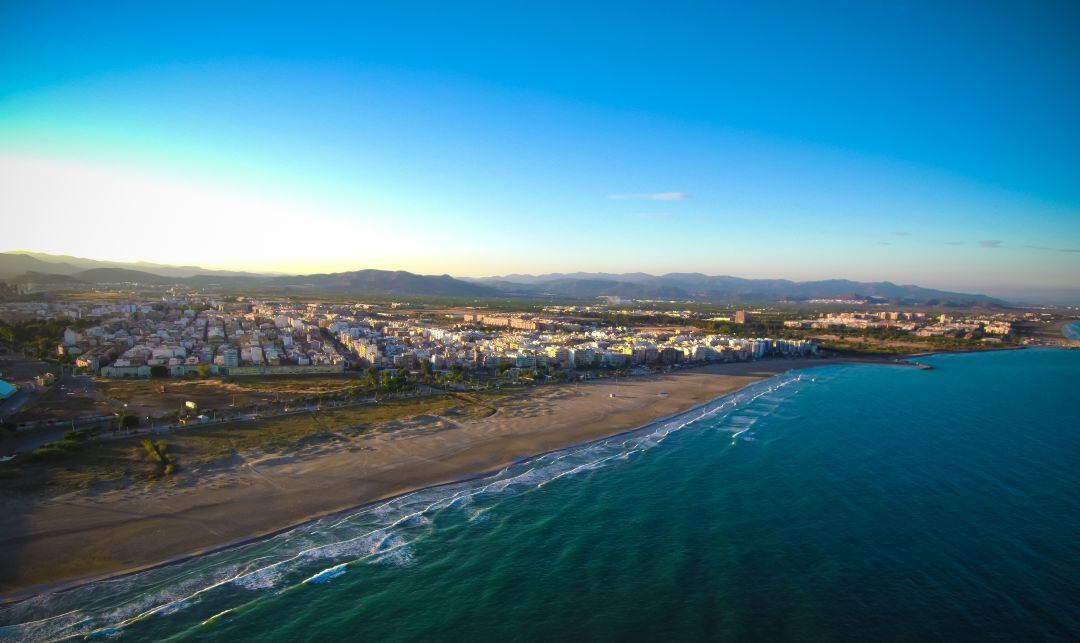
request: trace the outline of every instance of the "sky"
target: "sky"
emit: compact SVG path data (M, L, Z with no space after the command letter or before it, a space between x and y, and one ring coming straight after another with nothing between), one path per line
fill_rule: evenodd
M1074 2L782 3L489 3L111 3L0 2L0 249L298 274L374 267L463 276L582 271L699 272L753 277L882 280L980 292L1080 286L1080 5Z

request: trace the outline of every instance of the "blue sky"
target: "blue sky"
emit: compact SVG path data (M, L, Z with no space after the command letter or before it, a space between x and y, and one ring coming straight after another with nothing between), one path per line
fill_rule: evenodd
M880 279L986 291L1029 286L1080 286L1080 4L930 3L888 7L869 3L717 5L713 4L557 5L521 9L498 3L460 7L414 3L400 10L356 5L246 6L7 2L0 9L0 205L6 228L3 249L29 249L103 258L166 261L221 267L304 272L373 267L465 275L584 270L665 272L690 271L757 277Z

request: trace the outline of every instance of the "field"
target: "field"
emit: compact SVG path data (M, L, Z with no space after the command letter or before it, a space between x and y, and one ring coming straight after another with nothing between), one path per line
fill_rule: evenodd
M158 416L177 411L188 401L194 401L201 410L251 407L257 405L291 401L296 399L347 394L357 391L361 383L354 374L337 375L193 380L98 379L94 383L103 396L119 403L126 403L134 414Z
M33 398L24 409L12 416L10 420L15 423L63 420L71 420L86 416L109 415L116 410L95 392L87 378L67 376L61 379L41 395Z
M0 378L12 382L25 381L43 373L55 370L53 366L43 361L23 357L17 354L0 356Z
M999 348L1001 344L948 337L923 337L913 336L902 338L884 338L851 333L842 335L834 334L814 334L811 338L818 342L822 350L832 350L844 353L907 354L946 350L975 351Z
M167 483L189 482L203 467L241 455L262 454L349 448L350 438L366 433L398 431L437 431L453 428L455 420L484 417L493 413L500 401L514 395L493 393L481 395L452 394L392 401L310 413L301 413L252 421L239 421L203 426L197 425L152 437L166 442L168 453L178 459L179 473L159 481ZM36 492L50 489L57 491L89 488L95 486L157 481L159 472L141 445L142 436L111 439L66 442L67 448L7 465L2 472L5 487L13 491Z

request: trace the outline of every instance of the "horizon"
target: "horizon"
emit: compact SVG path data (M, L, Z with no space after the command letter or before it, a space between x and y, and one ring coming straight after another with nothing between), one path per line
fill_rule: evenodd
M902 8L834 5L832 13L780 6L634 13L604 8L575 9L570 22L558 11L427 11L422 18L389 9L338 9L314 19L272 8L256 16L203 4L176 10L5 5L0 16L0 200L9 250L256 272L310 274L371 268L463 277L580 272L686 272L768 279L882 281L993 295L1080 287L1080 92L1071 81L1080 71L1078 7L982 7L978 13L926 3Z
M574 276L614 278L637 274L660 278L675 274L698 274L707 276L786 281L800 283L831 281L851 281L863 283L889 283L905 287L912 286L926 288L934 288L928 285L887 279L875 280L856 280L841 276L816 279L801 279L782 276L774 277L749 278L738 274L711 274L698 271L674 271L662 273L639 271L615 273L604 271L586 271L576 270L564 272L532 273L509 273L474 276L445 273L418 273L402 269L388 268L373 268L362 266L320 273L299 273L243 271L255 276L300 276L314 274L329 274L355 272L366 270L400 271L424 275L445 276L467 280L505 280L513 283L513 278L570 277ZM1017 304L1049 305L1070 307L1080 305L1080 288L1026 288L1018 289L998 287L987 290L937 288L945 291L959 294L982 295ZM124 261L69 255L59 255L27 250L0 250L0 254L23 254L38 257L45 257L44 261L56 261L60 263L67 259L123 264L122 269L140 269L152 274L156 267L174 269L182 268L202 270L209 272L234 272L228 269L221 269L198 265L182 265L143 260Z
M23 249L0 250L0 254L22 254L48 257L47 261L57 260L61 262L65 258L126 264L130 266L144 266L147 272L153 272L153 267L182 268L200 269L210 272L247 272L254 275L271 276L300 276L314 274L327 274L371 270L400 271L423 275L450 276L456 279L492 280L513 277L533 277L582 275L589 276L604 275L615 277L638 273L660 278L672 274L701 274L706 276L788 281L796 283L827 281L852 281L866 283L892 283L896 285L937 289L961 294L984 295L1018 304L1052 305L1072 307L1080 304L1080 287L1016 287L1000 286L983 289L976 287L942 288L922 283L916 283L886 278L863 280L842 276L825 277L814 279L803 279L784 275L757 277L728 273L711 273L689 270L674 270L666 272L652 272L640 270L623 272L574 270L530 273L508 272L499 274L465 275L444 272L426 273L391 267L375 268L369 266L345 267L337 270L306 272L295 272L265 271L224 268L192 264L174 264L142 259L121 260L70 255L59 255Z

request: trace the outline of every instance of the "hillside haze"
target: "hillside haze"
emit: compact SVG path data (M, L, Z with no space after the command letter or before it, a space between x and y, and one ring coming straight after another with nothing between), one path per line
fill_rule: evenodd
M885 303L969 306L974 305L1001 305L1005 302L985 295L954 292L888 282L862 282L847 280L796 281L781 279L755 279L697 273L670 273L658 276L645 273L554 273L538 275L518 274L484 278L456 278L449 275L421 275L410 272L368 269L352 271L289 276L208 270L195 266L171 266L141 262L125 263L39 253L0 253L0 278L11 283L77 287L91 285L136 285L153 286L184 285L197 288L240 289L270 293L313 293L367 295L418 296L457 298L505 298L510 297L585 300L603 298L731 303L802 301L817 299L872 299Z

